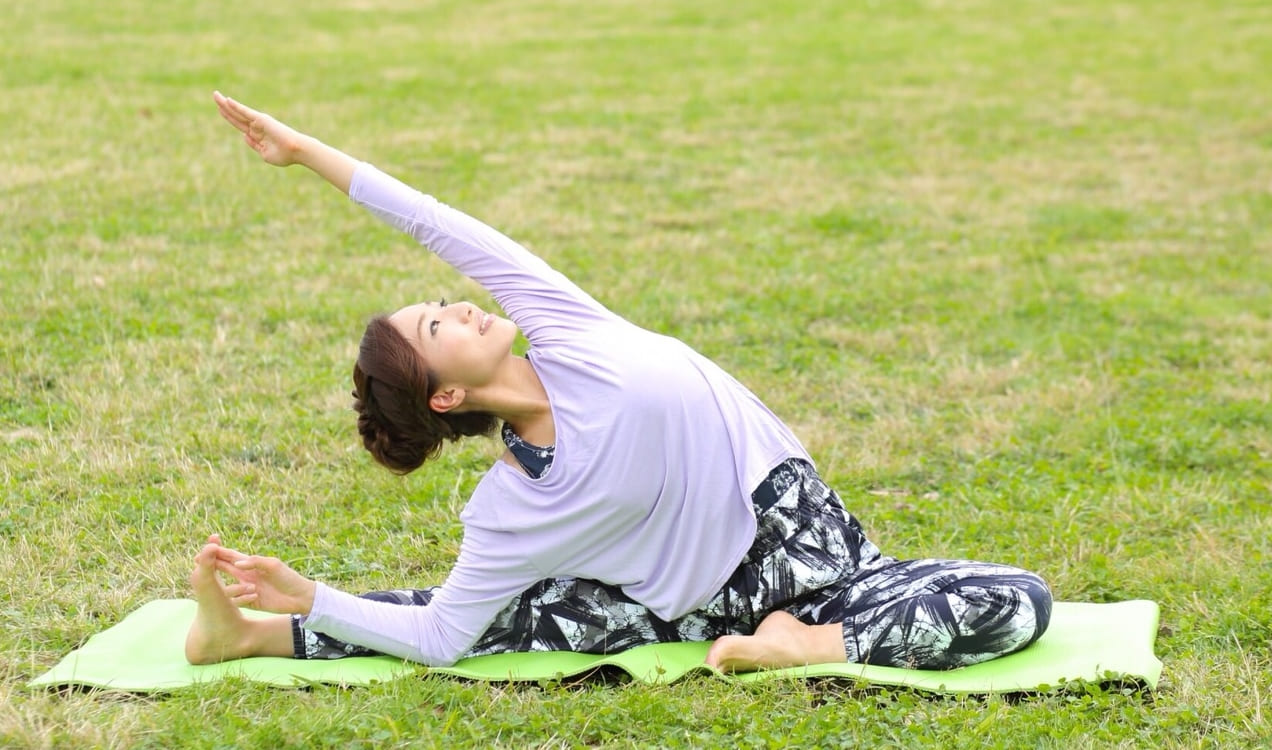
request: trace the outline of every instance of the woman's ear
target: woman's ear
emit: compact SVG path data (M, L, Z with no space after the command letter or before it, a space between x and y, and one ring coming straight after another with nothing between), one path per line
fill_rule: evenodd
M462 404L466 395L466 391L461 388L451 388L443 390L438 390L429 400L429 406L434 412L441 413L446 413L456 408Z

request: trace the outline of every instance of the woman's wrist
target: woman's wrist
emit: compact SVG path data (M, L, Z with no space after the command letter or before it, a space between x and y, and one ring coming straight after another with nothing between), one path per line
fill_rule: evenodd
M300 134L292 146L293 163L301 164L325 179L342 192L348 193L353 174L359 162L343 152L311 136Z
M326 145L312 136L297 132L297 137L290 143L290 150L293 163L315 170L314 163L319 153Z
M317 582L309 579L305 579L304 590L299 598L296 614L303 616L308 616L312 611L316 596L317 590Z

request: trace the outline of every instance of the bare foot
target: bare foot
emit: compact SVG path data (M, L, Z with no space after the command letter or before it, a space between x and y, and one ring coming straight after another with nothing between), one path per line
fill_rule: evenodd
M225 587L218 578L215 569L216 543L208 543L195 557L195 566L190 576L189 582L198 605L196 615L188 633L185 645L185 656L192 665L210 664L251 655L250 624L233 602Z
M772 669L821 663L844 662L846 658L842 637L842 626L838 624L808 626L784 611L775 611L766 616L751 636L728 635L717 639L708 652L706 664L726 672L753 671L759 669Z

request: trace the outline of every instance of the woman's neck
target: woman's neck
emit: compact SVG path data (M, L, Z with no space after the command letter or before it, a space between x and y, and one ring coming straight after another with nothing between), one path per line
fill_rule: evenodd
M494 381L469 394L465 402L472 410L486 411L507 422L517 434L527 441L537 445L551 445L555 443L555 432L549 400L541 380L528 359L518 356L510 356L507 361L507 365Z

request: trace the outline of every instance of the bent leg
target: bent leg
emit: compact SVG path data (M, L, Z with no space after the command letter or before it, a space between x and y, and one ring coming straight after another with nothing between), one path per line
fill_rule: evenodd
M798 616L779 610L768 614L752 636L726 636L716 640L706 662L728 672L845 661L917 669L949 669L985 661L1023 649L1042 635L1050 621L1051 595L1045 583L1035 574L1006 566L963 561L919 560L876 566L847 581L846 586L796 608Z
M1049 589L1040 577L1027 571L1003 565L947 560L912 560L876 567L854 577L843 591L816 611L817 622L842 621L846 659L852 662L922 669L949 669L982 662L1023 649L1041 636L1049 624L1052 600Z

